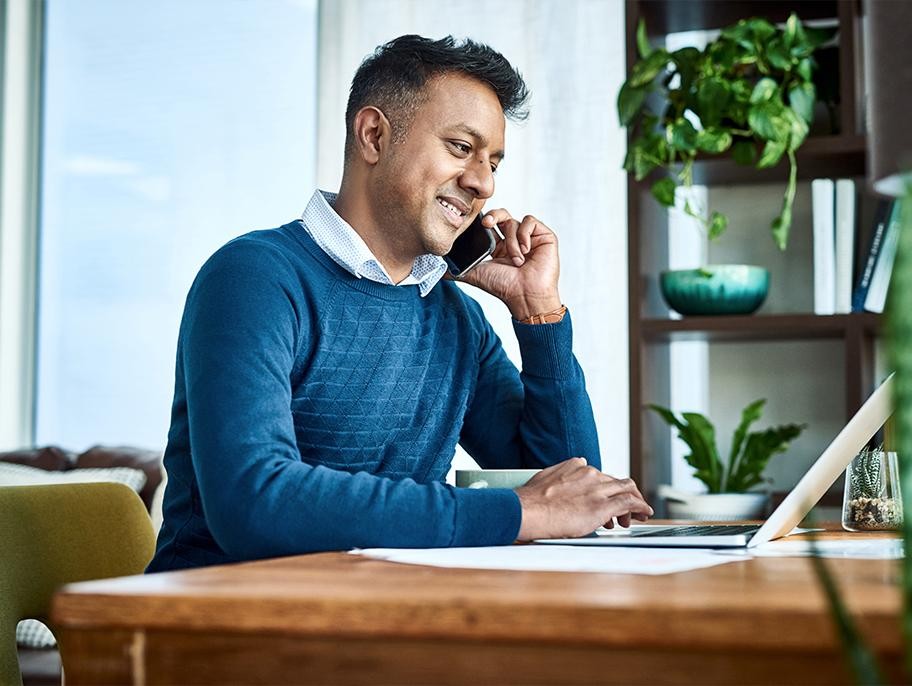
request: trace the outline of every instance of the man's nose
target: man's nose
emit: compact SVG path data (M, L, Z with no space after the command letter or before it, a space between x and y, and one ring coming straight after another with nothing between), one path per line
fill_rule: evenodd
M475 159L466 168L460 178L459 182L461 187L472 192L477 197L481 199L487 199L493 196L495 183L493 171L487 161Z

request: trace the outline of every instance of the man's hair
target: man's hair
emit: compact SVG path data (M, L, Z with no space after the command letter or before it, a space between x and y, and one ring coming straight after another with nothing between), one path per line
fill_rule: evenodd
M355 115L365 106L376 106L387 116L393 130L393 141L400 141L406 134L416 110L426 99L428 81L438 76L455 73L466 75L490 86L496 95L505 116L515 121L522 121L529 115L525 107L529 92L519 71L512 67L505 57L487 45L467 39L459 41L450 36L434 40L415 35L404 35L380 46L362 62L353 79L346 111L346 158L353 151L352 128Z

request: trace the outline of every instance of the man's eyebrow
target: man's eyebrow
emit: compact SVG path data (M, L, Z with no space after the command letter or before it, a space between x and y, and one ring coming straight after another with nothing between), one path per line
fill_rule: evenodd
M474 128L466 124L457 124L455 128L478 140L482 147L486 147L488 145L488 141L486 137ZM490 157L497 157L502 161L504 157L504 150L499 150L492 153Z

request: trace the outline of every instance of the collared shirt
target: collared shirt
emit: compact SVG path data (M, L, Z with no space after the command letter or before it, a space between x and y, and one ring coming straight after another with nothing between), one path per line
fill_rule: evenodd
M441 257L429 254L421 255L415 259L410 274L398 284L395 283L358 233L336 213L333 207L337 194L316 190L312 196L301 218L305 229L321 249L339 265L358 278L364 278L383 284L404 286L417 284L422 298L430 292L446 271L446 263Z

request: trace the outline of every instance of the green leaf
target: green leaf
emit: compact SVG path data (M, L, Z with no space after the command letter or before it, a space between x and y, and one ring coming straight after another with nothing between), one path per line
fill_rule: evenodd
M622 126L628 126L640 110L647 94L647 88L635 88L626 83L620 89L618 97L617 106L619 119Z
M652 185L651 190L652 194L663 206L670 207L674 206L676 185L673 179L667 177L657 181Z
M748 121L751 128L761 139L786 141L790 133L790 124L781 114L783 108L779 103L765 102L751 107L748 113Z
M669 409L656 405L648 405L648 408L660 415L669 425L678 429L678 436L690 449L691 453L685 456L686 461L695 471L694 475L706 484L711 493L719 492L721 467L715 444L714 428L705 417L696 413L682 413L682 420L678 419Z
M813 72L815 64L812 58L808 57L799 61L796 70L799 76L806 81L811 81L813 77Z
M636 41L638 52L641 58L646 58L653 52L649 42L646 30L645 20L641 18L638 23L636 34Z
M777 33L776 27L764 18L753 18L746 21L751 35L756 42L764 43Z
M815 88L813 83L801 83L790 90L788 96L790 105L797 115L801 117L806 123L810 124L813 118L813 113L816 96Z
M816 533L811 533L810 537L811 561L828 601L831 616L839 632L840 638L854 673L854 684L882 684L887 683L880 672L877 659L864 637L858 630L850 612L845 603L824 559L820 554L816 542Z
M634 148L629 148L625 155L622 167L625 171L630 172L634 171Z
M693 47L685 47L671 53L671 57L677 69L677 72L680 76L680 82L675 88L682 93L687 94L691 91L692 85L698 73L699 62L702 56L701 51Z
M784 114L790 125L790 133L788 141L788 150L793 152L801 146L809 133L809 127L807 122L800 116L790 109L786 107Z
M633 151L633 169L636 181L641 181L653 171L660 163L650 156L641 148L635 148Z
M807 45L813 49L817 48L832 40L839 31L835 28L821 28L805 27L804 31Z
M706 51L714 70L724 73L729 73L739 62L739 57L742 52L737 43L727 40L722 40L708 44Z
M735 102L744 105L749 105L750 99L753 89L752 85L746 79L738 79L730 84L732 96Z
M733 434L732 443L728 459L727 472L727 477L735 472L743 443L749 427L762 416L763 408L767 399L758 399L745 407L742 411L741 421Z
M698 132L696 138L696 147L701 150L712 153L718 153L723 152L731 146L732 142L732 136L727 130L715 128L710 128Z
M744 50L751 57L756 55L757 47L775 33L776 29L767 20L755 18L753 19L741 20L733 26L725 28L721 31L722 37L734 42Z
M647 408L652 410L661 416L664 421L671 426L678 428L679 430L684 428L684 426L677 418L671 410L655 404L648 404Z
M665 164L667 156L667 146L663 136L655 131L653 131L632 142L631 146L633 169L636 180L640 181L657 167ZM653 122L655 117L646 117Z
M765 145L762 153L756 165L758 169L773 167L778 163L786 151L787 145L786 141L769 140Z
M754 88L750 97L750 103L753 104L765 103L773 99L779 91L779 87L776 81L771 78L762 78L757 83Z
M723 28L720 33L722 37L736 42L747 39L749 31L745 20L740 20L734 25Z
M784 71L790 69L792 65L792 58L788 50L780 37L775 37L769 44L766 49L766 58L773 67Z
M782 209L779 216L771 223L773 239L780 251L784 251L787 245L790 227L792 220L792 211L797 185L797 163L794 151L788 150L789 166L789 177L783 200Z
M792 12L787 20L783 36L784 43L787 48L791 49L798 39L798 33L800 26L797 15Z
M696 150L697 132L695 128L691 122L685 118L681 117L672 124L671 133L671 138L673 146L678 150L684 152L691 153Z
M649 54L646 58L636 63L633 68L627 83L632 87L637 88L649 85L665 68L668 61L668 54L665 50L657 49Z
M790 227L792 219L792 212L790 207L783 207L780 215L772 222L771 226L773 238L778 248L782 251L786 250Z
M728 224L728 220L726 216L716 211L713 211L709 223L709 229L708 236L710 240L714 240L723 234L726 229Z
M685 438L702 470L708 471L711 476L711 482L704 481L711 493L720 492L721 484L722 467L718 454L715 441L715 431L713 425L702 414L691 412L682 412L682 417L689 430L685 433L690 439Z
M791 441L798 437L807 425L800 425L790 424L769 428L762 432L752 433L748 435L740 460L735 470L729 475L728 488L730 492L739 492L750 488L746 484L754 485L759 482L761 474L772 456L785 451Z
M753 165L757 153L755 144L751 141L738 141L733 145L732 152L733 159L739 164L749 166Z
M696 100L698 109L697 113L703 126L707 128L718 124L732 97L732 87L726 80L716 77L701 80L697 88Z
M796 37L794 43L790 48L790 52L793 57L802 58L810 55L813 51L813 47L809 44L803 27L799 21L796 27Z

